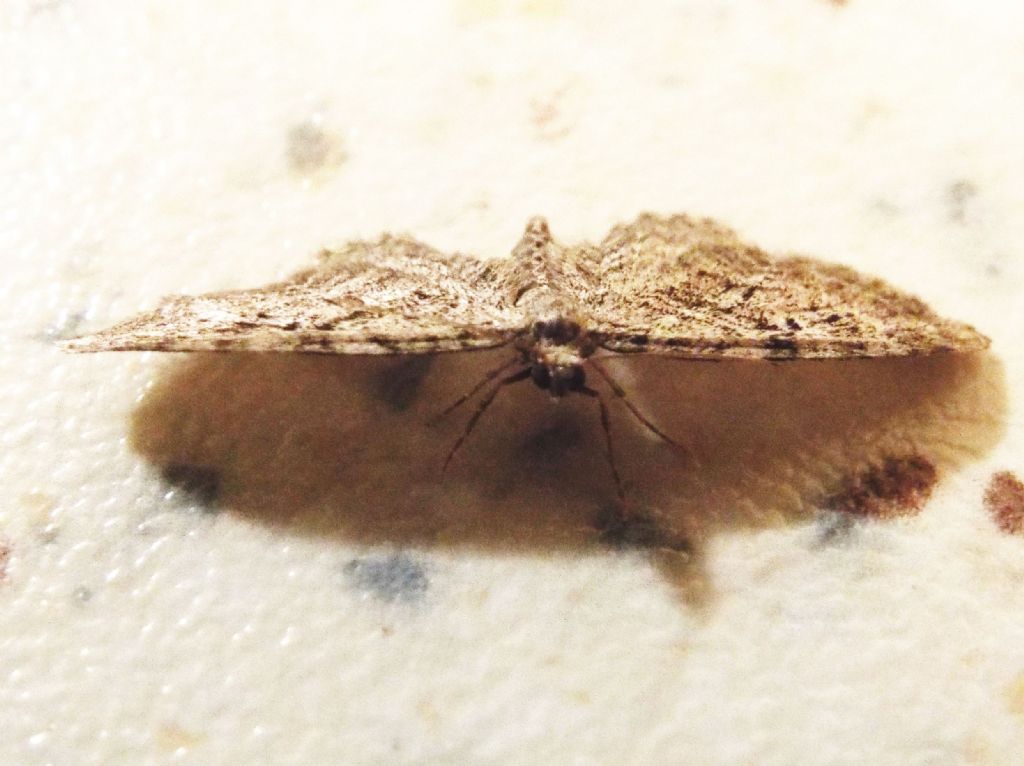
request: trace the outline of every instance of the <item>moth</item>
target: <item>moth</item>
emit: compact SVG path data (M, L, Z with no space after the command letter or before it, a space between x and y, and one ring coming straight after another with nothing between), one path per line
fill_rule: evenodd
M590 385L590 370L644 427L669 443L680 446L635 406L599 360L606 355L655 354L687 360L796 360L907 356L982 350L990 341L970 326L938 316L919 299L851 269L799 256L774 257L740 240L731 229L709 218L644 214L631 223L618 225L599 243L567 247L554 240L544 217L531 218L509 258L485 260L459 254L445 254L409 237L388 235L322 251L317 265L263 288L166 298L155 311L130 318L110 328L63 344L67 351L246 351L342 354L427 354L509 347L510 357L440 414L447 414L487 388L446 460L446 467L499 392L508 385L528 381L557 399L574 393L594 399L599 406L608 460L620 500L625 499L612 447L610 414L604 393Z

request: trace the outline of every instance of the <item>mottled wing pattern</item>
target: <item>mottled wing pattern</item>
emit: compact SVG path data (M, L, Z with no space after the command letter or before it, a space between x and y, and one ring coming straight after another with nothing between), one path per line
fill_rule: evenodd
M731 230L709 219L696 219L683 215L664 217L644 214L632 223L615 227L600 245L578 248L573 256L587 263L599 259L596 278L581 290L580 303L588 309L587 327L602 347L618 352L647 352L694 358L835 358L918 355L942 351L965 351L987 347L989 340L969 326L939 317L921 301L878 280L857 274L851 269L799 257L774 258L755 247L742 243Z
M68 341L64 347L73 351L144 350L175 351L238 350L368 354L425 353L494 347L510 341L525 322L506 298L504 264L455 255L446 255L412 239L384 235L379 241L351 243L337 250L324 251L317 266L297 274L284 282L257 289L168 298L154 311L127 320L97 334Z

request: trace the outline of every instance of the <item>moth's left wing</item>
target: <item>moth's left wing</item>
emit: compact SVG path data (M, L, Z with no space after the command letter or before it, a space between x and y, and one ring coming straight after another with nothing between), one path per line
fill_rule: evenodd
M848 268L799 257L773 258L757 248L741 242L731 230L708 219L694 219L684 215L661 217L647 214L630 224L615 227L600 245L579 247L573 256L588 265L595 278L577 287L579 301L588 313L587 325L598 344L615 352L646 352L693 358L839 358L918 355L944 351L969 351L987 347L989 340L968 325L939 317L917 298Z
M504 261L487 262L463 256L443 254L415 240L387 235L374 242L356 242L321 254L320 264L284 282L255 289L168 298L153 312L136 316L95 334L64 342L65 350L82 352L128 350L189 351L283 351L354 354L425 353L496 347L512 340L525 322L506 299Z

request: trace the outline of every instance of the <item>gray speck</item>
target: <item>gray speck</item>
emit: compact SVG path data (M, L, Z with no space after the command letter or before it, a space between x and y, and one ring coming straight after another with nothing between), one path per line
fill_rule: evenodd
M424 565L404 553L395 553L388 556L354 559L345 565L344 571L356 588L382 601L389 602L399 601L409 603L420 601L426 592L429 582Z
M340 138L331 134L323 127L321 118L314 118L293 126L288 132L286 140L287 145L286 156L290 167L298 173L307 174L329 165L340 165L347 157L341 146Z
M951 220L959 224L965 224L967 220L967 208L978 192L977 187L968 180L958 180L950 185L947 192L948 215Z
M879 198L870 205L871 210L887 218L892 218L902 213L901 208L887 199Z
M89 602L93 596L93 591L85 586L76 587L72 593L73 599L78 603L83 604Z
M828 510L819 512L815 519L815 527L816 531L813 546L819 548L846 544L850 542L856 532L857 520L850 512Z

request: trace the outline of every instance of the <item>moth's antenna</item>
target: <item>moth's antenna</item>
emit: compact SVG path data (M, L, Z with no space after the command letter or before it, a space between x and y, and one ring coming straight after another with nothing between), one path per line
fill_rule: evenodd
M514 357L500 366L487 372L483 378L469 391L457 399L443 411L432 417L427 421L428 425L434 425L474 396L478 392L489 382L498 376L519 361L519 357Z
M445 461L441 472L445 471L458 450L474 428L477 422L499 393L504 387L528 379L531 375L531 369L527 367L515 373L502 379L480 403L477 409L469 420L463 433L454 444Z
M593 359L588 359L590 364L606 382L614 393L630 411L636 419L657 436L673 446L685 452L689 452L688 448L671 438L651 422L629 399L624 390L611 376L605 369Z
M605 435L606 449L606 457L615 483L617 496L620 502L625 506L626 499L620 475L617 469L614 454L609 412L606 402L599 392L587 386L578 389L580 393L596 399L599 404L602 428Z

